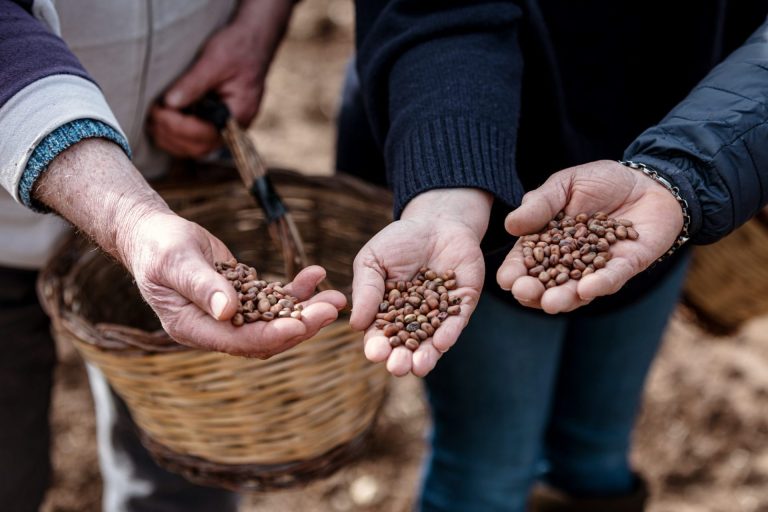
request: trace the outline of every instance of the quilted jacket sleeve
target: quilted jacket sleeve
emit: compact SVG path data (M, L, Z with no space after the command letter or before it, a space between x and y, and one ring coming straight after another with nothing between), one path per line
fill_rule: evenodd
M692 242L701 244L712 243L723 237L754 216L768 201L768 22L760 27L743 45L709 73L680 104L675 107L661 122L642 133L625 152L624 158L642 162L656 169L676 185L689 204L692 218L691 227ZM652 80L674 79L674 77L651 77Z

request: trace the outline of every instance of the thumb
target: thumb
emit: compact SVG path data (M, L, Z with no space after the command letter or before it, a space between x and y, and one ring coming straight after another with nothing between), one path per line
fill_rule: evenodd
M205 54L195 62L191 68L180 77L177 80L167 91L164 96L164 101L167 106L174 109L181 109L187 107L204 96L210 90L214 89L222 80L221 71L211 59L205 58Z
M373 323L385 290L385 284L383 274L371 266L369 262L360 261L362 259L357 257L353 265L354 271L352 295L352 300L353 306L350 319L350 324L353 329L358 330L365 330Z
M519 207L508 215L505 220L505 228L510 234L518 236L538 232L561 211L565 208L567 200L570 181L570 174L561 171L553 175L543 184L538 188L525 194Z
M216 320L226 320L232 318L237 310L238 300L237 293L229 281L224 276L220 275L200 252L191 252L179 257L176 265L166 266L166 275L164 280L167 286L194 304Z

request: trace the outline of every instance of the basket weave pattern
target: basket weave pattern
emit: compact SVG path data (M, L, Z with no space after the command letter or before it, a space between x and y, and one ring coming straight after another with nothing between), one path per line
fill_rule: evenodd
M81 241L74 241L41 275L40 287L46 308L53 318L54 334L73 343L86 360L99 367L117 393L125 400L149 450L160 463L199 483L243 490L262 490L293 485L332 472L363 447L363 438L372 425L385 393L387 373L380 365L371 365L362 355L361 334L350 330L346 314L297 347L264 361L192 349L175 344L159 328L159 321L141 299L127 272ZM351 283L351 263L357 251L374 233L390 221L389 198L380 191L345 178L307 178L296 174L276 173L273 179L298 224L310 261L325 266L331 284L345 291ZM239 183L231 182L213 186L176 188L163 194L181 215L206 227L232 250L238 260L256 265L262 276L275 277L283 268L279 253L271 246L261 211Z
M691 307L705 326L715 333L722 334L731 333L744 322L754 317L768 313L768 229L768 211L764 210L762 213L742 226L727 237L715 244L696 248L690 270L686 281L684 295L686 304Z

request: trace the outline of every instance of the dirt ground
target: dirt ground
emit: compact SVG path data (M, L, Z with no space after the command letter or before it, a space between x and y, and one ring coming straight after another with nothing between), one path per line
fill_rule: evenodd
M768 512L768 317L753 321L731 338L710 337L693 324L683 307L674 316L650 377L637 432L633 459L641 472L649 479L653 493L650 512ZM299 7L286 42L269 77L265 105L253 131L266 160L273 165L317 173L328 173L332 167L334 136L332 127L342 75L352 47L352 5L348 0L305 0ZM298 490L248 497L244 506L245 512L328 512L335 511L380 512L404 512L411 507L417 487L428 419L418 378L393 379L391 392L365 458L327 479ZM82 364L72 348L62 346L54 401L53 420L55 435L54 482L44 508L45 512L86 512L99 510L101 487L96 456L92 405Z

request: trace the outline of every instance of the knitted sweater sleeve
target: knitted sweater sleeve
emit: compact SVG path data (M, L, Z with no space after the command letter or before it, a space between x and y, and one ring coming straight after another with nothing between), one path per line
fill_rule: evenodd
M395 214L397 218L410 199L424 191L436 188L469 187L487 190L510 206L518 203L523 193L515 168L515 152L522 72L522 59L517 36L521 10L513 1L403 0L377 1L357 0L357 67L366 110L376 138L384 153L388 177L395 196Z

